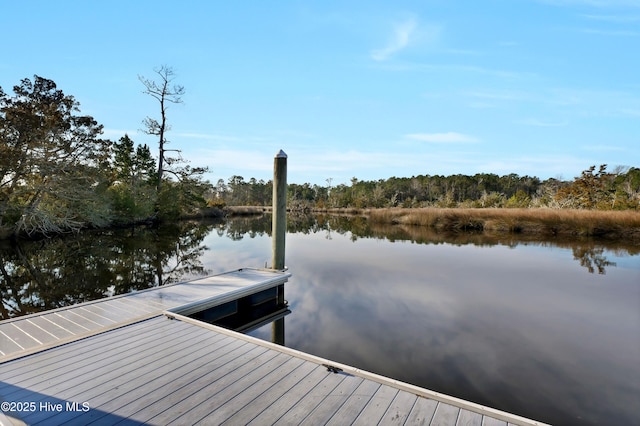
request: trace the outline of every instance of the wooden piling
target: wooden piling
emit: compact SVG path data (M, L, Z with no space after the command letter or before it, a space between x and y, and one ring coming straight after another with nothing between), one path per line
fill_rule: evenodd
M286 209L287 187L287 156L281 149L276 155L274 159L273 199L272 226L272 269L281 270L285 269L285 248L286 226Z
M272 212L272 269L279 270L284 270L285 266L286 215L287 181L287 156L282 149L276 155L274 159L274 168ZM285 344L284 317L275 321L272 325L272 342L283 345ZM277 302L279 306L285 306L284 291L284 285L277 286Z

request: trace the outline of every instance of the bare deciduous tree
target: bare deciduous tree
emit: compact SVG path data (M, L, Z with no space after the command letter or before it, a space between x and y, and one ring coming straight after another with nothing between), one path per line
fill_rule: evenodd
M143 122L145 126L145 133L159 137L159 153L157 175L157 191L160 192L161 188L163 175L166 170L165 167L166 159L165 155L168 150L164 147L168 142L165 137L166 132L170 130L170 126L167 123L167 113L168 104L180 104L185 91L184 87L173 83L175 76L174 70L170 67L164 65L154 70L159 77L159 81L148 79L142 76L137 76L146 89L142 92L149 95L160 103L160 120L155 119L150 117L146 117Z

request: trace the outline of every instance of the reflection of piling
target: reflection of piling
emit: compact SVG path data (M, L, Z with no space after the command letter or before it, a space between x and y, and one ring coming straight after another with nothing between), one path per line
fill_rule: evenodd
M273 196L272 207L273 205L272 217L272 268L276 270L283 270L285 266L286 212L287 182L287 155L281 150L275 155L274 162ZM284 318L272 322L272 342L284 345ZM284 285L279 285L277 289L277 302L279 306L284 306L285 302L284 297Z

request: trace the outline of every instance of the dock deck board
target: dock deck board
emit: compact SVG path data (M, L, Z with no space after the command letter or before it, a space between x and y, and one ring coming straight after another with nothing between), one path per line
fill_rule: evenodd
M31 351L36 351L47 345L100 331L106 327L118 326L169 309L222 295L241 291L254 285L280 281L284 282L290 274L276 271L244 268L238 270L199 279L193 281L168 285L83 303L71 306L15 318L0 322L0 362Z
M533 421L450 397L227 330L179 314L179 303L191 305L201 299L213 304L212 293L224 299L257 281L255 276L250 279L237 274L230 280L216 279L224 284L219 287L193 283L135 297L118 297L107 300L30 316L26 319L0 322L0 330L4 335L11 334L26 345L30 335L42 344L36 350L16 352L0 359L0 401L33 401L39 409L28 412L0 414L0 424L8 423L8 418L28 424L147 424L154 425L177 424L310 424L427 424L434 425L539 424ZM81 328L74 340L69 340L71 323ZM134 303L140 307L136 310L123 310L122 306ZM341 368L335 373L326 368L327 363ZM64 408L59 411L46 408L57 404ZM152 305L144 305L144 298L153 301ZM3 348L11 347L3 340Z

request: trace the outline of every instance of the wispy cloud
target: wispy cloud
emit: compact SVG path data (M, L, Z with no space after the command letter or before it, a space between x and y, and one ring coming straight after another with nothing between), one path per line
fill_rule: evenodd
M480 109L495 108L506 103L529 101L532 96L523 92L507 90L485 89L483 90L466 91L461 93L463 97L471 99L465 104L472 108Z
M372 59L379 61L384 61L388 59L393 55L409 45L416 30L417 24L414 18L411 18L397 25L394 29L393 35L385 47L373 50L371 54Z
M520 124L529 126L542 127L562 127L567 125L569 123L566 121L548 121L531 118L525 119L516 121L516 124Z
M640 36L640 32L631 30L608 30L594 29L588 28L586 29L582 29L580 30L582 33L589 34L609 36L622 37L636 37Z
M457 73L463 73L485 75L496 78L515 80L530 79L538 76L536 73L527 71L515 71L490 68L482 66L440 63L397 62L381 65L387 69L397 71L417 71L434 72Z
M624 108L619 111L624 115L626 115L636 117L640 117L640 109L632 109Z
M621 23L627 23L640 22L640 15L602 15L584 14L580 15L580 16L589 20L610 22Z
M463 95L469 96L475 98L492 100L507 101L520 101L531 100L532 96L528 93L520 91L508 90L486 89L484 90L479 90L469 91L463 92Z
M570 173L575 175L593 160L582 158L577 156L557 155L521 156L510 156L508 155L502 158L496 159L483 163L479 162L477 166L478 170L483 171L490 171L498 174L517 173L521 175L528 174L536 176L556 176L562 178L563 173Z
M586 145L582 147L584 150L596 152L621 152L626 150L624 149L616 146L599 144L600 145Z
M538 0L538 2L560 6L589 6L602 8L621 7L640 7L640 2L637 0Z
M473 143L478 142L477 138L467 135L455 132L447 132L445 133L419 133L409 134L405 135L406 138L420 141L430 143L440 143L444 144L457 143Z

